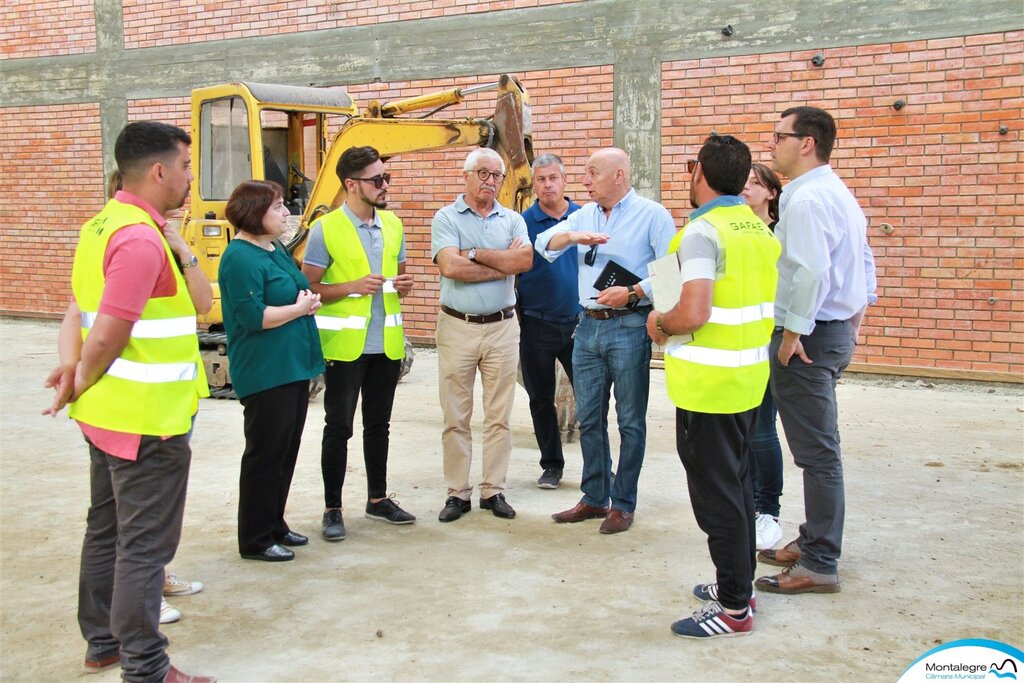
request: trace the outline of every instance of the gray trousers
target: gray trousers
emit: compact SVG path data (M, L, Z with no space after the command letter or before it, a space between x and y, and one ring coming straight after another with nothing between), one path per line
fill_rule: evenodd
M817 323L814 331L801 339L806 354L813 362L807 365L794 354L787 368L781 365L777 358L783 332L779 328L772 336L770 348L770 387L778 408L787 441L795 463L803 471L805 522L800 525L798 543L801 549L800 565L812 571L825 574L836 574L841 551L845 508L845 498L835 385L852 358L855 343L852 323L847 321Z
M143 435L137 461L130 461L114 457L89 444L90 452L91 500L81 558L78 617L80 629L88 645L87 658L98 659L120 651L123 680L141 682L162 681L171 665L165 651L168 641L159 630L159 617L165 567L173 558L180 539L191 455L187 434L164 439Z

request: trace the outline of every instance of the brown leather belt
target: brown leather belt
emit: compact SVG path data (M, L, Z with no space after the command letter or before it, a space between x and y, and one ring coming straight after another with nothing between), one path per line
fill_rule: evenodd
M600 309L584 308L584 312L587 316L597 320L607 320L612 318L616 318L631 314L636 312L630 309L622 309L604 308Z
M514 313L514 307L510 306L492 314L469 314L460 312L445 305L441 305L441 311L453 317L461 319L468 323L479 324L484 324L498 322L513 317Z

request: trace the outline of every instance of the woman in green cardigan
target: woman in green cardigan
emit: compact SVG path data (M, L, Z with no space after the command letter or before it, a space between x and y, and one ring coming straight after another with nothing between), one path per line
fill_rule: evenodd
M289 213L283 204L283 190L275 182L245 181L234 190L227 203L226 216L237 232L225 251L218 270L232 384L244 408L245 449L242 456L239 489L238 540L242 558L269 561L293 560L294 554L287 546L305 546L309 538L289 529L284 514L307 411L310 380L325 371L314 314L320 306L320 298L277 239L286 231Z

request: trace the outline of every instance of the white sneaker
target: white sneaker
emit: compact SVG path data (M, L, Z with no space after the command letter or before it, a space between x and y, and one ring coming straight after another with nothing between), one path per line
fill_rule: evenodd
M163 589L163 595L173 597L191 595L202 591L204 587L204 583L197 581L188 581L179 577L173 573L167 572L165 578Z
M758 514L755 519L756 541L756 549L759 550L771 549L782 540L782 531L780 526L776 520L770 515L764 514Z
M164 624L177 622L182 616L181 612L176 608L172 606L164 599L162 599L160 614L159 623Z

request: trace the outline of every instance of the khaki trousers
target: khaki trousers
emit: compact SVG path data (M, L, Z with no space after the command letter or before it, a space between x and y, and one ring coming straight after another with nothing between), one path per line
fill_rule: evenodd
M439 397L443 412L444 426L442 437L444 475L449 495L469 501L473 492L469 479L472 460L472 434L470 426L473 408L473 396L476 374L479 367L483 392L484 421L482 481L479 486L481 498L489 498L504 491L511 452L510 417L514 399L519 352L520 327L516 318L485 324L468 323L442 312L438 316L436 331L439 377Z

